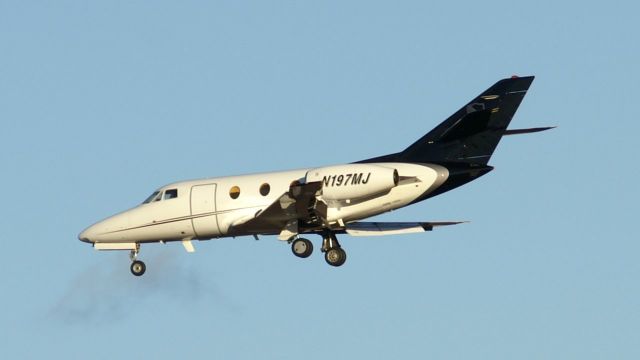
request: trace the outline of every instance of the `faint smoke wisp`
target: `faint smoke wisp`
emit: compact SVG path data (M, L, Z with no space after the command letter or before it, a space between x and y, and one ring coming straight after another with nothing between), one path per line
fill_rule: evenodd
M75 276L64 293L50 308L47 318L72 325L82 323L106 324L119 320L137 311L152 311L155 304L172 305L178 310L186 311L203 303L212 303L227 311L236 312L238 308L220 292L212 277L204 277L200 272L187 268L187 266L176 260L176 254L169 251L164 251L158 255L145 258L145 262L153 266L153 270L149 269L142 277L135 277L129 273L126 258L120 259L115 263L104 262L92 266Z

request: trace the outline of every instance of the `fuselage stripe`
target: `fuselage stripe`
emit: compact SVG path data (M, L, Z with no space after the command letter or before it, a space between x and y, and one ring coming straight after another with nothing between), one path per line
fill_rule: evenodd
M111 234L125 231L139 229L159 225L167 224L182 221L217 215L228 213L233 211L253 208L255 207L246 207L244 208L228 209L226 210L197 214L168 219L156 221L138 226L117 230L106 232L104 234Z

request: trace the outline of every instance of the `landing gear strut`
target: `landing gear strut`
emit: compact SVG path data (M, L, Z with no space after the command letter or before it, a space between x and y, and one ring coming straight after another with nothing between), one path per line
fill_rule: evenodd
M329 265L333 266L338 267L344 264L347 256L345 251L341 247L334 233L332 232L327 232L323 234L323 241L322 250L325 254L325 260Z
M146 266L144 262L137 260L137 256L139 251L139 244L137 244L135 250L131 250L130 257L132 261L132 263L130 267L132 274L136 276L140 276L144 274L146 270Z

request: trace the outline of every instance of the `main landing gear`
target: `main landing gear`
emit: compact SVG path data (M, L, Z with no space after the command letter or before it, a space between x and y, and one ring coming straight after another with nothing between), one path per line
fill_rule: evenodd
M313 250L313 246L310 240L303 238L299 238L292 241L291 245L292 251L295 256L302 258L307 258L312 254Z
M136 276L140 276L144 274L146 270L146 266L144 262L137 260L137 256L139 251L139 246L138 244L135 250L131 250L130 257L132 263L130 267L132 274Z
M346 252L341 247L334 233L329 231L323 233L323 241L321 250L325 255L325 260L329 265L337 267L343 265L346 260ZM313 245L308 239L302 238L298 238L291 241L291 248L294 255L301 258L307 258L313 253Z
M332 232L326 232L323 236L322 250L325 254L325 260L329 265L333 266L338 267L344 264L346 260L347 256L345 251L341 247L334 233Z
M346 252L341 248L333 248L325 252L325 260L329 265L333 266L338 267L344 264L346 260Z

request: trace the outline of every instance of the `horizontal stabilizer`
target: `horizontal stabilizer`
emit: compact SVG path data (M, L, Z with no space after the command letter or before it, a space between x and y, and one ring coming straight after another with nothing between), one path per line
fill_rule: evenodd
M520 129L506 130L503 135L517 135L521 134L534 133L548 130L556 128L556 126L553 126L549 127L540 127L536 128Z
M402 234L415 233L427 231L431 231L434 227L452 225L463 223L464 222L354 222L346 225L345 231L350 235L355 236L376 236Z

